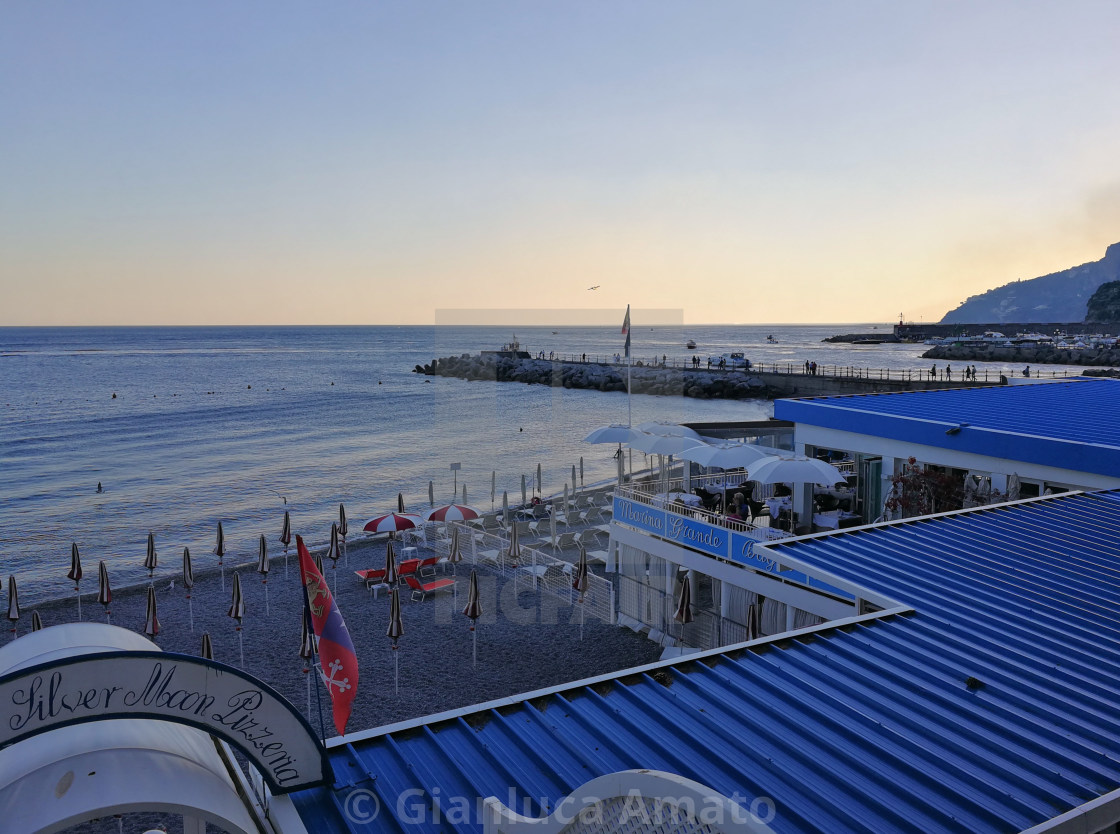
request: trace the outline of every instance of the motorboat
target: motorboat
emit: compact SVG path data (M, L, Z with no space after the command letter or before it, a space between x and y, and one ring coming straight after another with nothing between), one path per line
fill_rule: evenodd
M690 338L686 343L686 349L696 349L697 345L695 341Z

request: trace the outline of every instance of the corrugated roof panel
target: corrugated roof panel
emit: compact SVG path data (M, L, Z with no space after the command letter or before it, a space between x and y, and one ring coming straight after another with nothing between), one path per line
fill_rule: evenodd
M770 545L771 549L910 605L914 612L813 634L615 680L357 743L331 751L341 783L372 787L388 808L404 790L424 790L426 796L497 796L520 812L546 813L568 793L593 777L633 767L671 771L743 800L769 796L775 803L774 831L1001 831L1025 829L1120 787L1120 493L1069 496ZM343 806L347 789L305 791L293 798L316 831L349 831ZM429 831L400 820L377 820L375 831ZM480 832L480 819L443 827L445 831Z
M908 442L1105 475L1120 474L1120 381L1103 378L1039 384L775 400L775 418L800 424L836 429ZM944 431L953 426L965 426L958 434L946 435ZM1093 426L1091 440L1086 436L1085 426Z

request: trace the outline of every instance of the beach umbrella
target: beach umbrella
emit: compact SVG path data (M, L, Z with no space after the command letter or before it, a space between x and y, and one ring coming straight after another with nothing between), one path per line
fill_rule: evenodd
M761 636L760 624L763 599L760 595L755 603L748 606L745 627L745 639L749 641L757 639Z
M201 640L200 657L209 660L214 660L211 637L207 631L202 636Z
M156 597L154 585L150 584L148 588L146 611L143 633L150 638L153 639L159 635L161 628L157 615L156 604Z
M154 534L149 532L147 540L147 545L146 556L144 562L144 568L148 570L150 583L152 583L154 570L157 569L158 561L154 538Z
M563 490L562 507L566 522L568 522L570 528L570 517L569 494L568 486L565 482L563 486Z
M588 567L586 551L582 543L579 548L580 556L572 581L572 589L579 593L578 601L580 605L581 616L580 621L580 639L582 642L584 627L584 596L588 588L589 583L588 578Z
M332 574L336 581L335 586L337 592L337 562L341 555L339 535L340 535L338 523L332 523L330 542L329 548L327 554L332 563Z
M77 602L79 621L82 621L81 602L80 582L83 576L78 547L76 543L72 543L71 556L71 567L67 577L75 583L75 587Z
M452 531L452 535L447 560L453 566L453 576L456 582L453 588L454 603L457 607L457 565L463 561L463 558L460 547L460 530L458 526L455 526Z
M386 634L392 641L392 649L394 661L394 671L395 693L399 695L399 678L398 639L403 635L404 630L401 612L398 588L393 588L390 593L390 620Z
M310 672L312 660L316 652L315 636L313 629L309 628L309 617L305 611L301 619L302 623L301 630L301 642L299 655L304 661L304 667L303 672L306 677L307 701L307 713L310 721L311 715L311 679Z
M269 616L269 598L267 582L267 576L270 569L270 565L267 550L267 545L265 536L261 533L259 540L257 572L262 575L262 584L264 587L266 607L266 617Z
M491 493L492 511L493 511L496 498L496 470L492 470L491 489Z
M319 552L317 550L313 557L318 571L321 576L326 576L323 568L322 554Z
M584 459L582 454L579 459L579 479L581 489L584 485Z
M399 532L406 529L411 529L419 526L422 519L416 514L390 513L374 518L364 524L363 529L367 533Z
M620 454L616 455L617 467L617 484L620 488L623 485L625 472L625 462L624 457Z
M339 513L340 517L339 524L339 533L343 556L344 564L348 567L348 556L346 546L346 538L348 534L348 525L344 505L340 503L339 508Z
M681 455L685 450L704 445L702 440L681 436L664 436L635 431L628 442L629 447L651 454L668 455Z
M701 435L694 430L685 426L665 421L653 421L641 424L637 426L637 430L650 434L665 437L683 437L701 440Z
M527 479L525 474L521 474L521 483L522 505L528 505L527 483Z
M428 492L429 502L429 506L432 507L434 506L434 482L431 480L429 480Z
M515 523L510 529L510 536L507 554L514 568L516 568L520 560L521 554L519 539L518 528Z
M761 484L780 483L812 483L823 486L831 486L839 482L846 481L845 476L833 466L818 459L800 455L791 456L772 456L767 460L762 461L748 470L748 478Z
M628 441L631 436L632 430L629 426L615 424L595 429L584 438L584 442L593 444L616 443L620 444Z
M193 634L193 607L191 591L194 586L193 568L189 548L184 547L182 562L182 577L184 586L186 590L186 599L188 604L190 628Z
M694 618L691 607L691 585L689 576L686 572L681 588L677 610L674 615L674 619L682 625L681 634L681 640L682 646L684 639L684 625L693 622Z
M678 457L701 465L725 470L750 467L776 455L773 449L745 443L721 443L712 445L696 446L679 453Z
M465 482L462 486L462 504L466 505L467 501L467 488Z
M508 491L503 491L503 525L508 529L510 525Z
M403 497L403 493L398 492L398 512L402 514L406 513L405 505Z
M106 563L100 560L98 569L99 575L99 587L97 599L98 603L103 605L105 611L107 623L111 623L111 612L110 607L112 599L112 593Z
M43 629L43 624L39 613L36 609L32 614L31 631L34 632Z
M284 546L285 579L288 579L288 554L287 552L292 540L290 514L285 510L282 531L279 540Z
M571 470L571 483L573 495L578 488L576 466L577 465L573 464Z
M17 634L17 626L20 615L20 610L18 600L18 593L16 581L14 575L10 575L8 589L9 595L7 617L11 624L11 628L13 639Z
M449 522L470 520L479 518L480 514L477 510L463 505L455 504L448 504L425 512L424 517L425 521Z
M482 613L478 588L476 570L472 569L469 582L468 599L463 614L471 620L470 630L472 634L472 663L477 666L477 639L476 624Z
M224 592L224 567L223 560L225 552L224 535L222 523L220 520L217 526L217 533L216 544L214 552L218 557L221 580L221 588Z
M226 615L236 621L236 629L239 638L240 656L241 667L244 667L243 637L242 630L242 623L245 613L245 607L239 574L235 571L233 577L233 585L231 605Z
M391 587L396 585L399 580L396 563L395 549L392 540L387 541L384 582Z
M543 497L543 488L542 469L540 463L538 463L536 471L536 483L537 493Z

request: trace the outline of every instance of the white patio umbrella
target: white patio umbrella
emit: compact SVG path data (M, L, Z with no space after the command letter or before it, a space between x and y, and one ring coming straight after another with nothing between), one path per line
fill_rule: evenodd
M1016 473L1012 473L1009 477L1007 483L1007 499L1011 501L1020 500L1021 486L1020 476Z
M694 462L706 467L725 469L747 468L770 457L775 457L773 450L753 444L737 443L723 443L714 445L696 446L682 451L677 456L685 460Z
M701 436L694 430L685 426L665 421L644 422L635 428L640 431L647 433L665 437L686 437L701 440Z
M630 439L632 431L630 427L623 425L614 424L595 429L584 438L584 442L595 444L610 443L625 443Z
M479 518L480 513L473 508L458 504L450 504L428 510L422 515L425 521L449 522L470 520Z
M677 436L660 436L636 431L627 442L630 447L650 454L671 455L679 455L685 450L707 445L702 441L694 438Z
M830 486L846 480L844 475L835 467L815 458L798 455L796 456L773 456L748 469L748 479L762 484L783 483L812 483L823 486Z

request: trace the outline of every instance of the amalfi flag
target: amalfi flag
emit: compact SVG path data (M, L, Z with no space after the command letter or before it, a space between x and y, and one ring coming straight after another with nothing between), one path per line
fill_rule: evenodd
M358 662L352 641L344 621L324 579L311 557L301 537L296 536L302 582L313 629L318 642L319 660L323 679L331 699L335 727L340 735L344 735L358 683Z
M621 332L626 336L624 356L629 357L630 355L631 342L630 335L630 306L628 304Z

